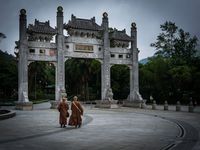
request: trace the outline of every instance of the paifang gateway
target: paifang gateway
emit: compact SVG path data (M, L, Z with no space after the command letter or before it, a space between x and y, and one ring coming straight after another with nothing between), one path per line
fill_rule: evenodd
M55 28L51 27L49 21L41 22L35 18L34 24L27 25L26 9L20 9L19 22L19 41L18 45L19 49L18 54L18 101L16 104L16 109L25 110L32 109L32 102L29 101L28 94L28 66L31 62L38 61L46 61L54 64L56 71L55 101L51 103L54 108L61 97L61 96L66 95L65 86L65 61L72 58L89 58L98 60L101 64L101 103L112 103L112 98L108 96L112 95L112 91L110 81L110 69L112 65L119 64L127 65L130 69L130 93L126 101L123 102L125 106L141 107L143 100L139 92L138 69L138 55L139 51L137 47L137 32L136 23L131 23L131 36L127 35L125 29L121 31L115 28L110 31L108 15L105 11L102 17L102 25L97 24L94 17L90 19L84 19L71 15L71 19L68 23L64 23L63 9L60 5L57 9L57 25ZM69 35L65 36L63 33L65 29ZM54 36L56 36L55 42L51 42Z

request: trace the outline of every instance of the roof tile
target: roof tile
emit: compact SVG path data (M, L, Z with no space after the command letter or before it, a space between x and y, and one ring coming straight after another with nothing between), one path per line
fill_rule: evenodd
M40 21L35 19L35 24L33 25L34 24L29 24L28 28L28 32L32 32L46 34L56 34L56 29L52 28L49 24L49 21L43 22L38 22Z
M132 38L126 34L126 30L125 29L121 31L116 29L115 28L112 32L111 30L109 37L110 35L110 39L117 40L128 41L132 41Z
M88 19L76 18L72 13L71 19L65 26L66 29L71 28L78 29L89 30L98 31L102 30L102 27L98 25L95 21L95 17L91 18L92 19Z

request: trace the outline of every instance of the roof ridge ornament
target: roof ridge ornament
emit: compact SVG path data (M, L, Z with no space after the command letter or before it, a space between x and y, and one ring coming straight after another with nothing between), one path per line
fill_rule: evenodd
M106 12L104 12L103 15L104 18L108 18L108 13Z
M131 28L136 30L137 29L136 24L137 23L133 22L132 21Z
M74 14L71 14L71 19L72 21L76 19L76 15L75 17Z
M21 9L20 12L21 15L26 15L26 10L25 9Z
M92 17L91 20L94 24L95 22L95 17Z
M63 7L62 6L58 6L57 9L58 12L62 12L63 11Z

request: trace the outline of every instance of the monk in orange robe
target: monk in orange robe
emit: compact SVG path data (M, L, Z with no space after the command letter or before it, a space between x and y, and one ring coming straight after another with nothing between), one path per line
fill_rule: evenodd
M59 121L61 128L64 127L62 128L66 127L67 123L67 117L69 117L69 115L68 111L69 107L66 101L67 101L67 98L63 98L61 102L59 103L58 108L59 113L60 111Z
M81 127L82 122L82 118L81 117L83 114L83 109L81 105L78 101L78 97L76 96L75 95L71 104L71 109L72 113L69 120L69 125L71 126L75 126L77 129L77 127Z

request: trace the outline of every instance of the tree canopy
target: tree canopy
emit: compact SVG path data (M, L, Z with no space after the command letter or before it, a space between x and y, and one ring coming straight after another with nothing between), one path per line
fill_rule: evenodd
M6 35L5 34L0 32L0 38L6 38Z
M147 64L140 66L140 88L142 93L148 100L151 94L159 102L163 102L167 100L172 103L176 103L178 100L184 103L188 103L189 99L193 99L197 100L200 96L199 92L200 88L199 84L200 80L199 76L200 72L199 67L200 59L197 55L197 45L198 40L196 36L192 36L187 32L177 26L172 22L168 21L160 26L162 32L157 36L156 42L150 45L155 48L156 52L154 56L150 60Z
M0 50L0 84L0 99L4 99L7 98L11 99L15 99L17 95L17 80L18 82L17 63L15 57L11 55L7 54L7 53Z

